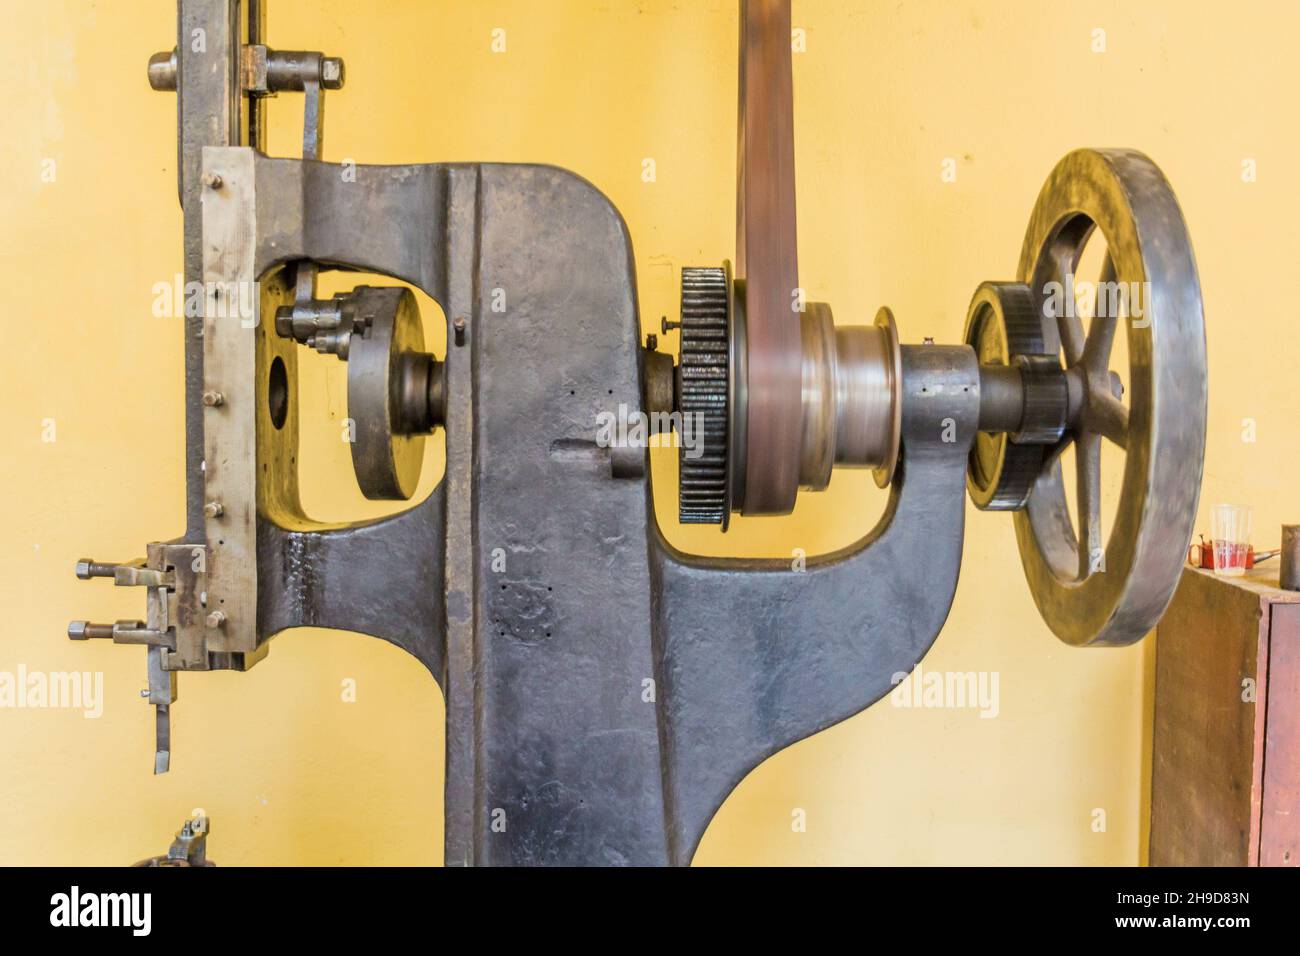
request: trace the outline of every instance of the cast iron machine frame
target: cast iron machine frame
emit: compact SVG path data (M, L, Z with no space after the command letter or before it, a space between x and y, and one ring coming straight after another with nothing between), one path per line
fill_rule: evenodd
M1012 510L1031 589L1050 626L1068 643L1130 644L1151 628L1170 599L1195 513L1204 443L1205 353L1199 286L1186 230L1169 186L1152 163L1135 151L1075 151L1053 171L1032 217L1016 281L979 287L962 345L901 345L888 309L870 326L837 327L824 303L777 315L795 286L787 3L743 0L739 271L683 270L681 363L641 342L632 245L620 214L594 187L571 172L545 166L474 163L344 167L319 160L325 90L343 86L343 62L318 53L274 51L265 44L264 2L179 0L177 48L150 61L152 85L177 91L186 280L206 289L204 314L186 318L187 532L128 564L81 563L78 574L147 588L148 620L73 624L69 634L148 646L149 700L158 711L157 773L170 763L170 712L179 671L251 668L282 629L323 626L380 637L410 652L430 670L446 698L446 862L464 864L687 864L723 798L762 759L869 706L918 663L942 628L956 588L967 487L979 506ZM636 412L698 412L709 453L682 463L682 520L725 523L731 513L788 513L798 487L824 488L834 465L870 466L891 494L880 524L854 546L807 561L703 559L668 545L653 507L646 450L598 442L595 422L620 405ZM410 498L426 433L445 430L446 475L426 500L382 520L325 525L304 514L297 490L298 345L347 360L357 479L371 497ZM1145 286L1145 324L1115 308L1099 312L1086 334L1075 317L1048 315L1042 289L1071 275L1094 226L1108 240L1107 277ZM443 309L450 329L443 359L425 353L410 291L364 287L325 301L314 290L319 269L380 273L425 291ZM299 90L306 96L303 159L266 156L264 96ZM1124 490L1110 540L1100 538L1098 457L1104 439L1126 450ZM1121 320L1128 330L1132 396L1127 409L1108 353ZM1079 533L1070 524L1059 461L1069 443L1077 447ZM254 312L242 315L231 297L256 288ZM488 308L496 289L510 290L507 311Z

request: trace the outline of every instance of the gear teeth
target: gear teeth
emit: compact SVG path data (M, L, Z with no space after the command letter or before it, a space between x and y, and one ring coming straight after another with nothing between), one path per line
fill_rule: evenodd
M690 450L684 441L679 446L679 522L686 524L722 524L726 515L729 343L728 288L723 268L682 268L681 275L680 353L677 380L677 403L685 431L688 418L698 457L687 457Z

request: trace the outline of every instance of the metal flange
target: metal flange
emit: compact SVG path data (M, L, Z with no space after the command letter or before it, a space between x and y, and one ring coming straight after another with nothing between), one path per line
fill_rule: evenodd
M351 451L357 481L366 498L406 500L414 494L422 469L425 436L441 419L441 366L425 351L418 306L410 290L402 287L359 287L348 297L358 319L348 347L348 412L355 425Z

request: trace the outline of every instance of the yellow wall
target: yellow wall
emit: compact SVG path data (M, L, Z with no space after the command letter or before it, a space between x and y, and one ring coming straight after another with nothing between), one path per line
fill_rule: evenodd
M117 864L162 851L178 823L196 806L213 816L212 856L224 863L436 863L441 857L442 701L421 666L386 644L340 633L300 631L277 637L268 659L248 674L181 675L171 774L151 777L152 711L135 695L144 682L144 651L63 639L67 619L138 617L142 594L74 580L75 558L126 559L180 530L183 501L180 323L152 316L153 286L180 271L180 216L175 197L174 98L147 89L145 59L174 42L173 0L9 3L0 40L0 300L6 332L0 360L5 432L0 459L0 670L103 670L106 708L97 721L59 710L0 710L0 863ZM840 321L867 322L881 303L895 308L904 341L958 339L969 295L980 280L1012 278L1028 212L1057 158L1075 146L1134 146L1151 154L1174 183L1193 234L1204 285L1212 377L1208 455L1200 528L1216 500L1254 503L1261 546L1275 541L1279 521L1300 521L1296 492L1295 381L1300 352L1281 284L1295 275L1300 196L1292 167L1300 142L1289 93L1300 84L1300 6L1289 0L1243 4L1169 0L918 2L796 0L794 15L808 48L794 59L802 280L812 298L831 302ZM345 55L349 86L328 98L326 159L386 162L487 159L557 163L587 176L624 212L635 246L645 329L675 311L677 268L731 256L734 212L735 2L552 0L360 3L272 0L271 43ZM885 703L772 759L741 784L708 830L697 863L1135 863L1140 854L1147 649L1084 651L1058 644L1038 618L1022 578L1010 518L970 510L963 572L952 614L925 667L1000 674L1000 716L981 720L973 710L903 710ZM884 501L865 475L838 475L826 495L808 495L790 519L740 521L725 544L750 554L818 553L851 540L872 525ZM344 406L338 367L306 357L302 390L308 504L336 516L364 514L337 430ZM301 99L284 95L273 104L273 150L293 152ZM673 515L671 452L654 455L663 515ZM669 532L679 545L716 553L724 542L714 531ZM492 28L507 30L507 53L489 52ZM940 182L942 160L957 160L957 182ZM1242 182L1242 159L1254 157L1259 181ZM656 159L657 182L641 181L644 157ZM1092 53L1094 27L1106 30L1107 52ZM357 681L357 702L340 701L345 678ZM807 832L792 832L793 809L806 811ZM1242 442L1244 418L1255 420L1257 442ZM1093 832L1094 808L1106 810L1106 832Z

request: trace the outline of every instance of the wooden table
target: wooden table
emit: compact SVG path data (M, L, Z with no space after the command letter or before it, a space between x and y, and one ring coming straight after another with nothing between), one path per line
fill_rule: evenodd
M1150 865L1300 865L1300 592L1279 590L1276 564L1234 579L1190 567L1185 570L1174 600L1157 629L1155 700L1152 760Z

